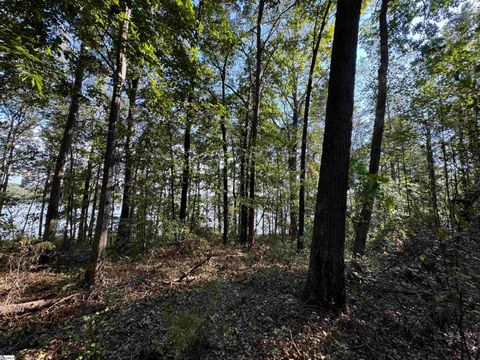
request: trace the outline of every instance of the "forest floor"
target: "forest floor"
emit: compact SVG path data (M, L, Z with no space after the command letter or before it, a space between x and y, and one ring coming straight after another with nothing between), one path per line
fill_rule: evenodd
M379 255L374 261L347 261L348 309L341 314L306 308L299 302L298 295L305 279L308 261L306 254L297 255L289 249L293 244L270 246L259 244L251 251L213 244L192 236L180 248L175 246L153 250L141 260L122 258L107 263L102 280L94 292L88 294L79 286L83 273L82 254L77 254L63 265L27 269L6 267L0 275L0 306L50 298L63 299L39 310L20 314L0 316L0 354L15 354L18 359L367 359L440 359L463 358L478 359L480 340L477 288L472 293L462 292L461 301L438 287L443 270L436 265L429 265L429 258L436 255L418 247L418 241L406 250Z

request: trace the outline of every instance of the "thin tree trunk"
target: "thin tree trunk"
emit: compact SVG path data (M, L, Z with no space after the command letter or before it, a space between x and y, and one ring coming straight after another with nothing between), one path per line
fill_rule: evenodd
M263 14L264 11L265 0L259 0L256 30L256 60L255 81L253 99L253 108L252 123L250 145L250 150L249 199L248 230L247 245L250 249L254 244L255 220L255 203L256 159L258 127L259 122L260 108L261 77L262 75L262 59L263 47L261 35Z
M85 172L85 177L81 208L79 229L78 240L80 242L84 242L86 238L87 232L87 219L89 203L90 181L91 181L93 164L92 160L93 152L93 145L90 151L90 156L88 160L86 174Z
M353 112L356 55L361 1L339 0L337 6L337 10L331 60L324 137L320 171L309 267L306 284L302 296L303 300L308 304L315 306L326 305L343 308L346 302L344 266L344 252L346 217L346 209Z
M16 144L16 140L14 135L14 138L6 156L6 161L4 166L3 167L3 183L1 184L0 197L0 216L1 216L7 195L8 185L10 176L10 172L11 166L13 162L14 151Z
M379 170L386 109L387 88L388 56L388 24L387 20L388 0L382 0L379 19L380 31L380 65L378 71L378 85L376 109L375 119L371 145L369 171L369 175L374 182L378 183L376 178ZM360 219L357 225L353 253L359 255L363 255L365 250L366 242L372 214L374 202L374 197L367 194L363 202Z
M247 176L248 160L248 138L249 134L248 130L249 126L249 110L248 107L245 116L245 124L243 128L242 135L242 147L240 155L240 170L239 189L241 204L240 208L239 231L239 240L240 244L245 245L247 244L248 212L247 200L248 192L248 180ZM246 104L249 106L250 100L250 95Z
M89 224L88 229L88 241L92 243L92 238L94 229L95 219L95 214L97 202L99 185L101 167L99 164L97 171L94 184L94 194L92 202L92 207L91 211Z
M226 120L225 115L222 115L221 122L222 143L223 157L222 179L223 187L222 197L223 201L223 234L222 239L225 246L228 242L229 224L229 213L228 190L228 148L226 130ZM226 67L228 58L226 58L224 64L221 77L222 83L222 104L224 107L224 111L226 111L226 94L225 90L226 72Z
M200 199L200 179L198 176L195 181L195 192L193 198L192 210L190 220L190 229L191 229L195 228L198 223L199 219L198 215L196 210L199 205ZM198 174L200 170L200 161L197 161L197 167L196 165L197 173Z
M125 144L125 163L124 180L123 199L117 235L117 246L119 251L122 252L128 248L130 242L132 221L131 215L132 199L132 171L133 167L132 152L132 146L135 127L134 117L136 106L136 99L139 79L137 77L131 81L131 85L129 93L129 108L127 120L127 134Z
M113 178L111 172L114 161L114 157L116 125L119 117L121 101L121 93L125 78L127 63L125 53L126 44L128 36L130 14L131 10L126 6L124 16L124 20L119 31L118 47L116 63L116 68L113 78L113 87L108 124L108 130L101 189L95 234L92 245L92 252L85 278L87 284L93 287L106 257L106 251L108 236L108 231L109 217L112 210L111 195L113 184Z
M431 127L426 121L424 124L426 135L426 145L427 159L428 171L430 183L430 189L431 199L432 213L433 227L437 229L440 225L438 205L438 201L436 180L435 167L433 155Z
M113 160L111 172L112 173L111 188L110 197L111 203L110 208L111 210L109 214L109 224L107 224L107 228L109 225L109 232L113 232L114 227L115 209L115 193L117 181L116 178L116 171L115 160L114 160ZM115 159L115 155L112 157Z
M304 246L304 240L303 238L305 230L305 188L306 166L306 154L307 146L308 126L311 94L313 86L313 79L319 48L321 41L323 32L326 25L332 1L331 0L327 0L324 11L321 25L318 34L315 34L316 37L309 72L309 76L306 91L305 107L304 112L302 128L300 171L299 198L299 223L298 228L297 251L303 250Z
M442 141L441 146L443 161L443 166L445 182L445 203L448 212L450 224L450 228L454 228L453 227L455 223L455 219L452 207L452 203L450 187L450 179L448 169L448 154L446 148L446 143L443 137L443 129L442 131Z
M81 97L86 64L86 50L82 43L79 57L76 68L74 84L72 89L70 106L69 111L56 162L52 178L50 194L45 222L45 228L43 236L45 241L51 241L55 236L57 225L59 218L59 208L62 196L62 190L64 174L64 168L67 156L71 148L73 132L76 126Z
M2 156L1 170L0 179L0 216L2 215L3 207L5 203L7 196L8 183L10 175L10 167L12 162L14 149L15 148L16 138L15 132L16 132L15 120L15 116L13 115L10 122L9 129L5 142L3 149Z
M66 188L69 190L66 209L65 210L66 217L66 221L63 240L63 244L62 245L64 249L69 249L71 244L72 236L73 223L74 219L73 218L74 196L75 189L74 188L74 158L72 149L70 149L70 167L67 178L67 183L68 187ZM70 225L70 232L68 229Z
M182 185L180 205L179 216L180 221L185 221L187 210L188 195L190 178L190 158L191 136L191 121L190 116L187 115L187 122L184 135L184 146L183 162L182 181Z
M172 219L175 220L176 218L175 197L175 176L174 161L173 140L171 129L169 129L170 147L169 145L170 155L170 197L171 207Z
M288 165L289 171L289 188L290 201L289 205L290 213L290 224L289 235L291 240L294 241L298 239L298 224L297 215L298 209L296 205L297 193L297 137L299 114L297 92L295 91L293 95L293 113L292 126L290 132L290 141Z
M48 193L50 183L51 163L50 162L47 168L46 176L44 188L42 195L42 200L40 213L39 218L39 225L38 234L39 238L42 238L43 225L43 221L46 202L46 198Z

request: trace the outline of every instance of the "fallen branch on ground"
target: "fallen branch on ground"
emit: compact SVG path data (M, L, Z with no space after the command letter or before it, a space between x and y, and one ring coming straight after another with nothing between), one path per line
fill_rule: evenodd
M206 256L206 258L199 262L195 265L188 271L186 272L182 272L180 276L177 279L169 281L162 281L160 282L164 284L170 286L177 285L180 283L196 270L202 266L206 263L213 257L222 256L219 254L211 254ZM244 255L242 254L229 254L231 255L226 255L225 258L240 257Z
M209 261L213 256L212 254L211 254L191 268L188 272L182 274L179 278L174 281L176 282L182 282L185 278L196 270L203 265Z

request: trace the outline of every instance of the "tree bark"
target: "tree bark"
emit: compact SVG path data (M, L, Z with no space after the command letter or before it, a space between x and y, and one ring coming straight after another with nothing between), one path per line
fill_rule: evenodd
M108 124L108 130L101 189L95 234L92 244L92 251L90 261L85 276L85 281L89 286L93 286L102 267L106 256L106 250L108 235L108 229L109 219L112 209L111 196L113 184L113 178L111 172L114 161L113 157L115 145L116 124L119 118L121 101L121 93L125 79L127 63L126 59L125 50L128 36L130 16L131 10L126 6L124 14L124 18L120 31L119 29L118 47L116 59L116 69L113 76L113 87Z
M346 216L346 205L351 141L357 42L361 4L361 0L338 0L331 60L324 136L312 241L309 268L306 284L301 297L307 304L315 306L327 305L343 309L346 303L344 265L344 251Z
M299 198L299 217L297 247L297 251L302 251L304 247L304 239L303 239L305 228L305 188L306 166L306 150L308 131L308 127L310 104L311 94L313 86L313 79L319 48L321 41L323 32L326 25L329 12L332 1L328 0L326 4L320 28L315 40L310 67L308 81L306 91L305 107L304 112L302 128L300 171Z
M253 108L250 147L250 158L249 191L249 202L248 225L248 230L247 245L250 249L254 244L255 220L255 198L256 164L256 152L258 129L260 110L260 94L261 90L262 62L263 45L261 36L263 13L264 12L265 0L260 0L258 10L256 30L256 60L255 81L253 97Z
M370 155L369 176L372 177L374 182L377 183L377 175L379 170L386 109L387 88L388 56L388 24L387 20L388 0L382 0L379 19L380 33L380 65L378 71L378 86L376 110L372 139ZM366 242L372 214L374 202L374 197L367 194L363 203L359 222L357 223L356 234L353 253L357 255L363 255L365 250Z
M50 194L45 222L45 228L43 238L46 241L51 241L54 239L59 218L59 208L62 196L63 181L65 173L64 169L67 156L71 148L73 132L76 126L81 97L86 65L86 50L82 44L79 57L76 68L74 84L72 89L70 106L68 115L58 154L56 160L54 171L52 175Z
M124 183L122 205L117 235L117 247L120 252L126 251L129 246L131 236L132 216L131 207L132 209L132 177L133 171L132 146L135 129L134 115L135 116L137 91L139 79L137 77L131 81L131 85L129 93L129 108L127 120L127 134L124 148L125 152L125 160Z

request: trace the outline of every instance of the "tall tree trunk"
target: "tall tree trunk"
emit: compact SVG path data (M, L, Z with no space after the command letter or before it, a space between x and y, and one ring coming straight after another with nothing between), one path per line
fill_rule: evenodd
M222 177L223 191L222 195L223 205L223 232L222 239L225 246L228 242L229 224L229 213L228 190L228 148L226 130L226 119L225 115L222 115L221 122L222 143L223 159ZM221 77L222 83L222 104L226 112L226 93L225 89L226 73L226 67L228 58L226 58L224 64L222 71Z
M88 160L87 167L85 175L84 184L80 217L80 221L78 239L79 242L83 242L86 240L87 230L87 219L89 203L90 187L90 183L92 176L92 172L93 164L92 160L93 152L93 145L90 151L90 156Z
M308 276L302 297L306 303L314 306L327 305L342 308L346 304L344 265L344 251L346 216L346 207L352 127L356 56L361 0L338 0L330 69L324 137L318 188Z
M311 95L313 84L313 79L319 48L321 41L323 32L326 25L332 1L331 0L327 0L320 28L316 36L312 55L306 92L305 105L302 128L300 171L299 198L299 223L298 228L297 251L303 250L304 246L304 239L303 239L305 228L305 188L306 166L306 153L307 147L308 125Z
M297 193L297 137L299 114L297 94L296 89L293 95L293 113L292 124L290 132L290 136L289 157L288 161L289 175L289 196L290 224L289 235L291 240L294 241L298 239L298 226L297 215L298 209L296 205Z
M435 166L433 154L432 142L431 125L426 121L424 123L426 138L426 142L427 162L430 184L431 206L432 214L433 228L437 229L440 225L438 205L437 186L436 181Z
M119 31L118 46L116 62L116 69L113 76L113 86L109 117L108 122L108 130L101 189L95 234L92 244L92 252L85 278L87 284L93 286L105 260L108 235L108 229L109 219L112 209L111 199L113 183L113 178L111 172L114 161L114 157L116 126L120 113L121 97L121 93L125 79L127 63L126 58L125 51L128 35L130 16L131 11L127 6L125 10L123 23Z
M240 209L239 228L239 242L243 245L247 244L248 214L247 198L248 196L248 180L247 176L248 160L248 155L249 119L249 115L250 93L249 95L245 117L245 123L242 132L242 147L240 151L240 165L239 192L241 203Z
M186 220L187 214L188 200L190 177L190 158L191 138L192 118L191 109L187 108L186 113L186 125L184 135L184 153L182 177L182 186L179 215L179 220L183 222ZM198 8L196 16L196 25L194 33L194 46L198 46L200 28L201 18L203 10L203 0L199 0ZM187 102L189 107L194 99L195 83L196 79L194 74L190 81L189 89L188 90L189 94ZM195 75L196 71L194 71Z
M120 252L125 251L128 247L130 242L132 221L131 217L132 199L132 176L133 172L132 147L133 139L135 128L134 116L136 108L136 99L139 79L136 78L131 81L131 86L129 90L129 108L127 120L127 133L124 150L125 150L125 161L124 182L122 206L121 211L117 235L117 247Z
M248 233L247 244L250 249L254 244L255 220L255 203L256 159L258 127L259 122L260 108L261 79L262 75L262 57L263 49L261 28L265 3L265 0L260 0L258 10L256 30L256 60L255 81L253 99L253 108L250 147L250 156L249 193Z
M378 183L376 178L379 170L386 108L387 89L388 55L388 25L387 20L388 0L382 0L381 8L379 17L380 37L380 65L378 71L378 84L376 110L374 126L371 145L369 171L369 175L375 183ZM363 202L360 218L357 224L355 241L353 253L359 255L363 255L365 250L366 242L371 219L374 202L374 197L367 194Z
M82 44L76 68L75 77L71 95L70 107L61 142L59 151L57 157L52 179L50 194L45 222L45 228L43 236L45 241L51 241L55 236L57 225L59 218L59 208L62 196L62 189L65 170L64 169L67 155L70 151L71 147L73 132L76 126L81 97L86 64L86 50L83 44Z

